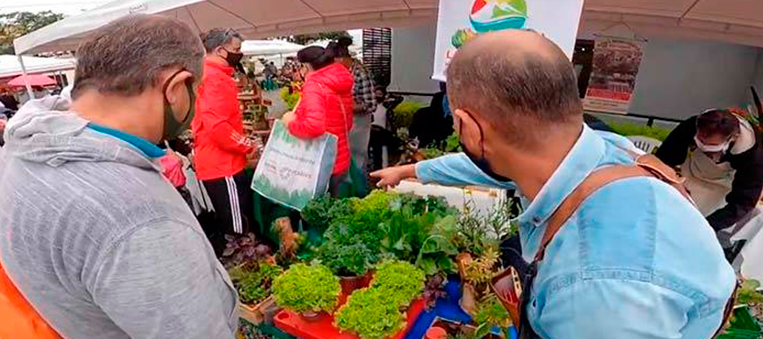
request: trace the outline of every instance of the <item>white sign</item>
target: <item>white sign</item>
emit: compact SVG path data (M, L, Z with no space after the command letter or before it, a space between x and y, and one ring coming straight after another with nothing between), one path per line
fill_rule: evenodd
M458 48L470 39L482 33L512 29L531 29L544 35L557 44L567 55L571 60L576 39L578 27L582 9L583 0L440 0L438 20L433 79L441 81L446 81L445 69Z

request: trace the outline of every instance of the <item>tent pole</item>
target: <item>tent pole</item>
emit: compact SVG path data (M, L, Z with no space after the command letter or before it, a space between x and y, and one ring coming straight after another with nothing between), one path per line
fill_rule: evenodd
M35 98L34 97L33 92L28 80L27 75L26 67L25 67L22 55L17 55L18 61L19 61L24 79L25 86L30 100Z

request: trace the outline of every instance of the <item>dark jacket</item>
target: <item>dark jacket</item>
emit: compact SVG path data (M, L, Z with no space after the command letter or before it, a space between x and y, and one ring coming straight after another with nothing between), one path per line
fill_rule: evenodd
M738 154L727 153L721 157L721 162L729 162L731 168L736 169L731 190L726 197L727 205L708 216L707 220L715 230L722 230L733 225L751 211L756 205L760 197L763 186L763 149L757 141L754 146ZM656 156L668 165L673 167L683 164L689 151L696 149L694 138L696 132L696 116L683 122L672 131L656 152Z
M419 109L414 115L410 128L410 134L411 138L418 138L420 148L433 147L444 141L454 132L453 127L453 120L452 113L446 116L443 106L444 92L438 92L433 97L431 101L430 106Z

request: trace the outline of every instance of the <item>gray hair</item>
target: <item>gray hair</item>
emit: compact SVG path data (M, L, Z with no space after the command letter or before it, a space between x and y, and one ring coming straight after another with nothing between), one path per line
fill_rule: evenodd
M468 43L457 52L447 69L448 93L452 108L476 113L486 120L494 129L502 131L507 141L522 146L531 147L551 125L580 121L582 114L582 104L579 96L576 75L572 65L562 51L550 41L538 35L541 40L534 48L513 47L510 43L497 42L505 46L496 46L496 40L489 43L473 45L480 37Z
M200 40L187 25L175 19L157 15L135 14L114 21L100 28L90 35L79 47L76 54L77 62L74 84L71 95L74 100L84 89L91 88L100 92L125 96L138 95L148 88L159 85L159 77L163 71L175 68L184 69L190 72L198 79L202 76L204 51Z
M215 49L232 41L234 38L243 41L242 37L239 33L232 29L213 28L209 31L205 33L201 34L201 39L207 53L214 51Z

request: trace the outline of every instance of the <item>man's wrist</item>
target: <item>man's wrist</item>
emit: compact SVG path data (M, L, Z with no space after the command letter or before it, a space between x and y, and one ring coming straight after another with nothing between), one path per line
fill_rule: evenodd
M405 179L417 179L418 177L417 173L418 163L416 164L412 164L404 166L405 167L404 176Z

